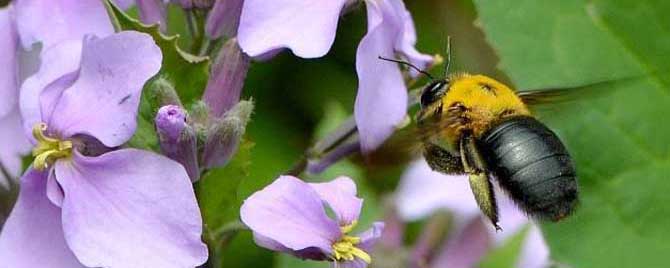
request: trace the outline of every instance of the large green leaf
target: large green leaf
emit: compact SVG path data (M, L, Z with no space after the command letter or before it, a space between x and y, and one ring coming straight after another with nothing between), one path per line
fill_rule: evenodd
M644 75L645 79L616 83L606 97L595 99L585 99L564 108L562 114L551 116L547 123L563 138L576 161L579 175L581 205L575 215L560 223L544 223L543 228L555 261L575 267L666 267L664 253L670 251L670 244L664 239L670 236L670 182L667 177L670 172L670 142L670 126L664 123L666 115L670 114L670 22L665 14L670 8L670 2L658 0L606 0L585 1L577 0L554 1L474 0L480 16L480 22L490 42L500 57L500 68L507 73L517 87L523 89L587 84L604 80Z

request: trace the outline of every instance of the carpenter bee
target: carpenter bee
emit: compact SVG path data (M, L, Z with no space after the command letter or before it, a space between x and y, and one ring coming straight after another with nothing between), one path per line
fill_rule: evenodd
M497 207L492 182L493 178L524 212L533 217L545 220L558 221L571 214L578 204L578 186L575 166L568 151L557 135L532 115L528 106L553 100L576 89L539 90L516 92L505 85L487 76L463 73L447 75L442 79L434 79L426 72L406 62L379 57L384 60L405 64L428 76L432 81L423 91L420 97L420 110L416 115L417 127L421 137L422 152L431 169L450 175L467 174L472 191L480 209L499 230ZM446 68L448 73L449 59Z

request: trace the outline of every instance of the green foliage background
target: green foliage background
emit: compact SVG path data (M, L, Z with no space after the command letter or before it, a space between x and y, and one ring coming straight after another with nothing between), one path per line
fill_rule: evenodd
M667 267L664 254L670 251L670 186L670 128L664 119L670 112L670 20L666 14L670 9L670 2L659 0L565 0L561 1L513 0L405 0L416 22L419 50L429 54L443 54L447 37L451 35L454 55L452 70L487 74L520 90L585 85L602 81L623 79L607 85L602 96L584 98L539 111L538 115L564 140L576 161L580 178L581 204L576 214L562 222L541 224L551 250L551 256L559 267ZM341 19L335 44L327 56L319 59L300 59L286 52L267 62L253 63L245 85L244 98L254 97L256 108L240 151L227 167L209 171L196 186L207 227L206 239L211 240L215 233L235 226L239 206L244 199L292 167L308 147L352 113L357 84L355 68L355 50L365 31L365 9L362 5ZM360 225L364 227L383 217L384 199L394 187L408 159L391 150L364 160L358 156L338 163L321 175L305 178L314 181L328 180L340 175L349 175L357 181L365 206ZM248 231L242 231L217 242L212 250L220 267L329 267L323 263L307 262L256 247ZM200 60L187 65L169 39L158 43L168 56L160 76L176 84L185 104L193 103L197 94L183 89L204 85L209 62ZM151 123L157 103L146 89L141 109L140 128L131 145L146 148L157 148ZM518 255L523 233L481 261L481 268L511 267ZM178 9L170 8L170 33L187 36L183 14ZM150 32L159 40L155 29L144 28L131 21L120 21L124 28ZM420 221L409 226L409 242L422 227ZM178 42L187 52L191 42L182 38Z

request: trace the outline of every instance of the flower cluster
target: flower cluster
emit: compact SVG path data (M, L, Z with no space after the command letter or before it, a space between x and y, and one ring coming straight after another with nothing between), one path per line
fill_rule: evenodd
M2 59L15 59L6 66L31 65L18 60L21 53L31 54L40 62L34 73L25 74L26 80L1 90L15 96L20 92L20 106L25 138L32 143L33 164L21 176L19 197L0 235L0 262L11 267L193 267L206 262L208 251L201 239L202 222L195 195L186 171L180 164L153 152L122 147L133 135L137 127L137 113L143 85L161 69L162 54L150 35L134 32L115 33L101 1L17 1L4 12L2 29L10 29L10 40L21 41L1 47ZM19 77L18 70L9 69L5 75ZM18 101L16 96L9 101Z

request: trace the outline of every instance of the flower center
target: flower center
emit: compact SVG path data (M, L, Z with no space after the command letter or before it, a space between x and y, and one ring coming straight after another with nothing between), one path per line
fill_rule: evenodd
M33 128L32 132L34 137L38 143L36 147L32 150L32 154L35 158L33 163L33 167L41 172L58 159L61 158L66 158L71 156L73 145L71 141L64 140L64 141L56 139L46 136L45 131L46 133L47 127L45 123L38 123Z
M332 245L334 257L335 261L353 261L357 257L370 264L372 260L370 255L356 246L362 241L359 237L347 235L355 226L358 223L355 221L348 225L341 227L341 231L343 234L342 238L337 242Z

